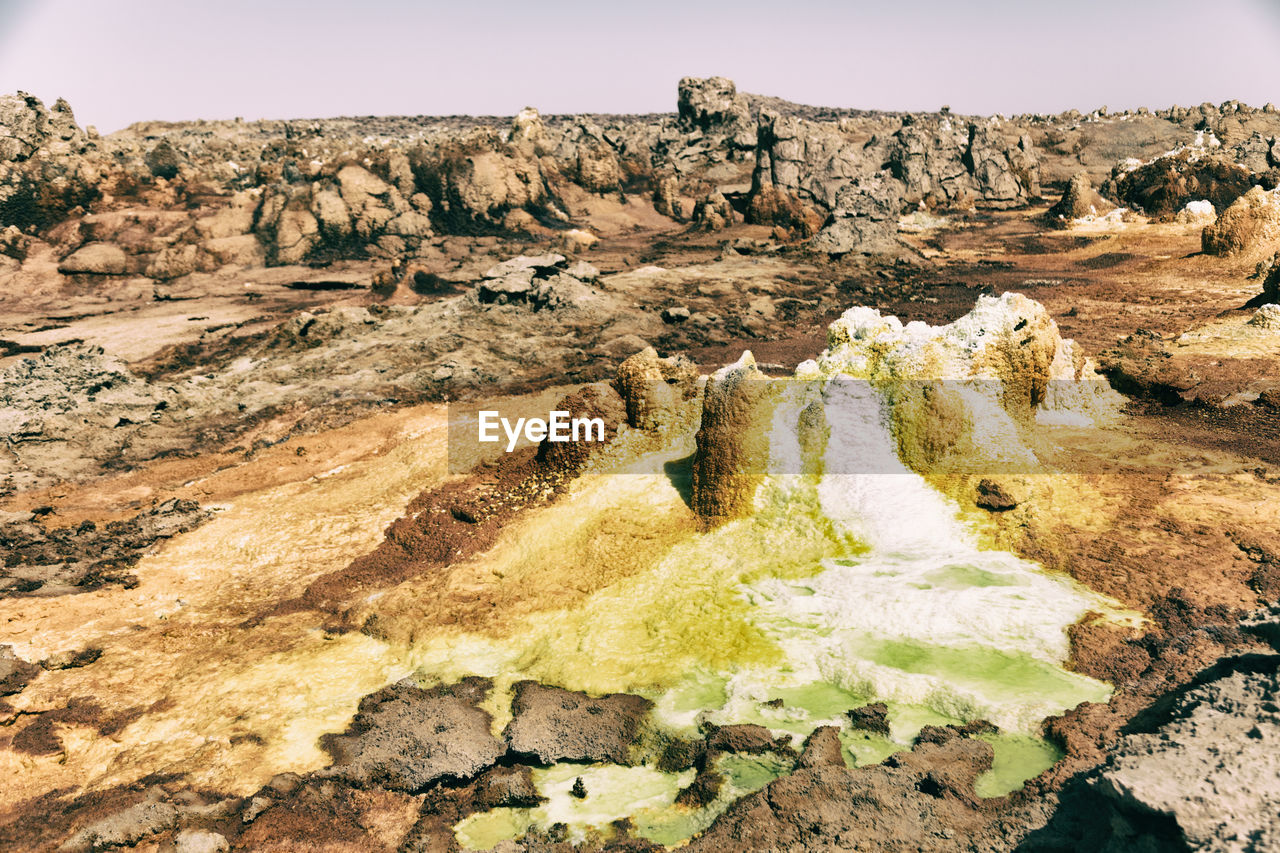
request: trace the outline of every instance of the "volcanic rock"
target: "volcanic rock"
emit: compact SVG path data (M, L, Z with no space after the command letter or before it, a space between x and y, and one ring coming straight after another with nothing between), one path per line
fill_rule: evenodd
M659 176L655 179L653 194L653 201L654 207L657 212L678 222L685 221L686 217L680 192L678 180L674 174L667 173Z
M0 595L30 593L43 589L45 595L60 588L90 589L109 584L131 585L137 581L128 570L159 541L193 529L208 519L211 513L192 501L170 499L129 519L109 523L100 528L91 522L65 527L53 527L49 517L33 517L28 520L0 523L0 543L11 557L0 569ZM57 665L56 656L45 663L50 669ZM80 665L73 660L67 662L68 666Z
M166 139L163 139L144 156L144 161L153 176L165 179L173 179L177 176L184 159L180 152Z
M751 119L748 100L738 93L733 81L723 77L714 77L703 79L687 77L680 80L678 87L678 116L681 127L686 130L699 129L705 131L733 132L750 125Z
M1022 491L1010 482L987 478L983 478L977 483L976 505L993 512L1002 512L1010 510L1016 507L1026 498Z
M703 770L697 774L692 783L678 793L675 801L677 805L693 809L705 807L714 801L720 793L726 780L723 774L714 770Z
M796 768L814 768L828 766L843 767L847 766L842 753L842 746L839 736L839 728L834 726L820 726L813 731L805 741Z
M806 239L814 235L822 227L822 218L812 207L801 202L794 193L769 184L752 191L746 216L747 221L755 224L774 225L791 231L795 237Z
M556 309L585 303L592 298L592 290L586 283L598 277L598 270L581 261L568 268L564 255L550 253L539 256L520 256L500 263L489 269L476 289L476 296L481 303L525 303L533 305L535 309Z
M1028 196L1038 194L1038 177L1035 171L1035 158L1028 149L1011 148L992 124L970 125L969 142L965 160L984 200L997 206L1011 206L1025 203ZM1015 152L1022 152L1020 159Z
M707 738L707 748L709 752L721 752L755 754L770 752L791 752L789 738L775 738L768 728L754 724L735 724L716 728Z
M1176 214L1175 221L1180 224L1195 225L1205 225L1213 223L1216 219L1216 211L1212 203L1206 200L1194 200L1189 202Z
M832 221L807 245L812 249L834 255L842 255L850 253L875 254L892 252L900 247L896 239L898 217L902 206L901 184L885 171L876 175L856 179L837 193Z
M847 715L853 728L887 736L891 733L888 718L888 706L884 703L873 703L848 711Z
M476 781L476 799L478 804L484 808L526 808L535 807L544 801L533 782L531 768L522 765L512 766L498 765L491 768L480 776Z
M1280 845L1280 795L1273 782L1280 770L1280 751L1271 746L1280 741L1280 655L1250 655L1222 660L1197 676L1193 682L1137 715L1103 767L1066 792L1049 826L1032 836L1028 849L1118 850L1177 849L1240 851L1272 849Z
M1217 155L1206 154L1194 148L1186 148L1130 169L1122 165L1116 168L1102 190L1108 196L1131 208L1135 208L1155 217L1172 218L1190 201L1205 200L1212 202L1216 210L1223 211L1255 184L1254 176L1247 168Z
M425 690L405 681L394 684L362 699L359 710L345 734L324 736L321 743L334 759L334 763L325 773L361 785L374 785L413 793L444 777L467 779L494 763L506 749L490 732L490 715L478 707L493 686L487 679L469 678L455 684Z
M509 138L513 144L525 143L531 145L536 150L544 143L546 136L546 128L536 108L527 106L513 117Z
M559 761L595 761L629 765L636 762L633 747L653 704L648 699L630 694L612 694L597 698L587 694L544 685L531 681L521 681L514 686L512 709L513 716L503 735L512 752L535 757L539 763L550 764Z
M1270 260L1259 264L1259 276L1263 282L1263 294L1272 302L1280 302L1280 253L1276 253Z
M40 99L24 92L11 95L0 96L0 162L26 160L43 148L55 155L81 152L85 145L85 135L76 124L70 105L60 97L51 109L46 109Z
M694 226L710 231L722 230L735 222L735 212L726 198L718 190L708 194L695 205L692 221Z
M910 753L895 756L879 766L854 770L831 766L800 769L737 801L707 830L688 844L689 851L764 850L803 853L854 849L934 852L959 850L956 836L975 831L984 824L972 789L977 776L991 767L992 748L981 740L959 739L946 744L918 746ZM859 846L850 848L854 838Z
M509 209L533 208L543 203L547 194L539 162L516 146L503 145L494 134L479 131L460 139L418 149L410 153L410 160L419 188L431 198L434 207L443 219L461 225L477 222L498 224Z

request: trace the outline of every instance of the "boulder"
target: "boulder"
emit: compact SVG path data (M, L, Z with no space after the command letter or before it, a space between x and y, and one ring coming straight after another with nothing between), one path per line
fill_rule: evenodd
M536 271L532 268L525 268L499 277L487 278L478 285L478 294L481 302L503 304L519 301L526 301L534 287L533 279Z
M506 750L503 744L490 733L490 715L479 707L493 686L487 679L471 677L454 684L424 690L409 682L399 682L363 698L355 717L344 734L323 736L321 745L334 757L334 763L324 774L349 781L358 786L373 785L406 792L419 792L441 778L469 779L496 762Z
M820 726L813 731L805 741L797 764L797 768L811 768L827 766L847 767L842 751L842 746L839 736L839 728L834 726Z
M678 324L689 320L691 313L689 309L685 306L671 306L663 310L662 315L664 322L671 324Z
M1015 149L1011 148L995 127L990 124L978 125L970 125L969 143L964 159L976 182L982 199L996 206L1010 206L1025 203L1029 194L1031 178L1026 165L1020 170L1015 167ZM1029 156L1029 152L1022 151L1023 160L1034 165L1034 158Z
M899 250L901 246L896 237L898 219L902 205L901 184L885 171L871 176L856 179L838 191L836 198L836 209L831 220L807 245L813 250L835 255L854 253L868 254L889 253Z
M627 765L635 764L634 746L653 705L647 698L629 694L612 694L600 697L523 680L514 686L511 720L503 735L512 752L534 757L539 763L548 764L560 761L606 762Z
M124 275L127 271L127 257L120 247L107 243L88 243L68 256L58 265L58 271L65 274L110 275Z
M1249 320L1248 325L1272 331L1280 330L1280 305L1269 303L1261 306Z
M1102 768L1092 773L1060 807L1050 828L1077 827L1075 849L1118 850L1269 850L1280 846L1280 793L1273 782L1280 772L1280 752L1271 747L1280 739L1280 719L1274 702L1280 691L1280 656L1255 654L1222 660L1203 670L1185 690L1174 692L1130 722Z
M170 180L178 176L179 170L185 161L185 157L166 139L162 140L146 153L144 157L144 162L154 177Z
M876 702L848 711L847 716L853 729L869 732L888 737L891 733L888 717L888 706L882 702Z
M977 195L979 189L965 162L965 145L968 138L952 127L948 119L933 125L910 121L895 133L887 148L887 160L894 176L903 182L904 201L911 204L924 203L932 207L947 205L962 205Z
M815 235L822 226L822 216L811 206L804 204L794 192L782 189L771 184L767 184L753 190L750 196L746 216L747 221L754 224L773 225L786 229L798 238L806 239Z
M589 264L578 262L570 268L564 255L549 253L539 256L520 256L497 264L488 270L476 290L478 300L485 304L527 303L533 306L535 310L563 308L591 301L594 293L587 283L598 276L598 270Z
M720 191L712 191L695 205L692 221L695 227L710 231L722 230L733 224L735 219L735 213L731 205Z
M692 130L727 132L732 133L751 124L750 106L745 96L739 94L733 81L723 77L699 78L687 77L680 80L678 86L678 122L681 129L687 132Z

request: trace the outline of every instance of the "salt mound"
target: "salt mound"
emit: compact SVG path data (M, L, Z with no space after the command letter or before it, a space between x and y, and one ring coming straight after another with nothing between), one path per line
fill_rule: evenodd
M1274 304L1265 304L1259 308L1255 314L1248 320L1248 325L1268 330L1280 330L1280 305Z
M1205 253L1216 255L1228 255L1266 247L1280 240L1280 188L1265 192L1260 186L1255 186L1236 200L1220 215L1215 223L1205 228L1202 234L1202 248Z
M1181 224L1210 224L1216 220L1216 212L1212 202L1205 200L1194 200L1188 202L1176 216L1176 221Z

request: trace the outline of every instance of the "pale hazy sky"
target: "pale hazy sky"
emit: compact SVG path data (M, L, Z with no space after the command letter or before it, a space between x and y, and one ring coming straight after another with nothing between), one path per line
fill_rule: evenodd
M847 0L714 0L660 0L622 5L598 0L471 0L467 2L407 2L403 0L189 3L172 0L0 0L0 92L26 90L49 102L65 96L82 124L96 124L104 133L141 119L278 118L379 114L511 114L527 104L549 113L674 111L676 83L681 76L729 75L743 90L826 106L924 110L947 104L962 113L1054 112L1069 108L1189 105L1235 98L1257 105L1280 100L1280 0Z

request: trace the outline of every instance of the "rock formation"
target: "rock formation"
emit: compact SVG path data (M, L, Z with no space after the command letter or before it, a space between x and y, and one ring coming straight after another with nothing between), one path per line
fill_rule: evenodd
M1058 203L1049 209L1049 216L1053 219L1069 221L1102 214L1114 209L1115 205L1107 201L1093 189L1086 173L1079 173L1073 176Z
M693 363L683 356L659 357L653 347L646 347L622 362L617 371L614 384L625 402L628 424L637 429L652 430L674 421L682 404L693 398L698 388L698 372Z
M769 455L773 408L777 400L778 386L761 372L748 351L736 363L722 368L711 375L704 389L701 424L697 433L697 451L694 458L692 504L696 513L710 521L724 521L751 513L755 492L766 472Z
M1216 222L1206 227L1202 233L1202 248L1208 255L1228 255L1273 249L1280 241L1280 189L1266 191L1256 186L1244 193L1219 215Z
M1108 182L1102 186L1102 193L1122 204L1158 218L1171 219L1191 201L1208 199L1218 211L1223 211L1255 183L1254 175L1246 168L1222 156L1191 146L1142 164L1117 166Z
M477 707L491 688L490 682L474 677L456 685L425 690L408 683L398 683L361 699L360 710L346 733L327 738L324 745L334 757L334 763L327 774L362 785L374 784L394 790L418 792L441 778L470 778L495 762L506 749L489 731L490 715Z

